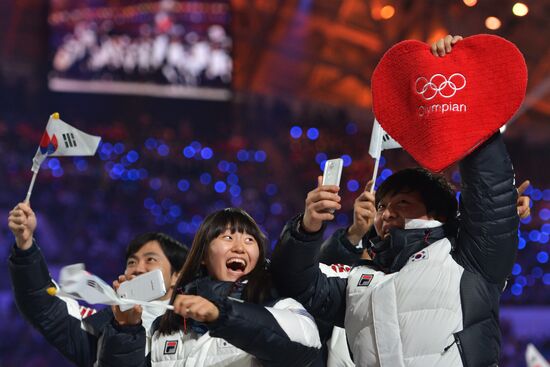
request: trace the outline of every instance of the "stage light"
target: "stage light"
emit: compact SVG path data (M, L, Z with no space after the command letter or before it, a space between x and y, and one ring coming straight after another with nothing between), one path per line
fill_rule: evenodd
M529 11L528 7L524 4L520 2L514 4L512 10L513 14L519 17L526 16Z
M117 154L122 154L124 152L125 148L124 144L122 143L116 143L113 148L114 152Z
M181 179L178 183L177 187L178 187L179 190L183 192L187 191L190 187L190 185L189 181L185 179Z
M135 181L139 180L139 171L136 169L130 169L128 172L128 177L131 181Z
M162 182L160 178L152 178L149 183L150 187L154 190L159 190L162 186Z
M212 179L211 175L208 173L204 173L200 175L200 182L204 185L206 185L210 183Z
M237 152L237 158L238 160L243 162L248 160L249 159L249 155L248 151L242 149Z
M522 286L518 284L514 284L511 288L511 293L516 296L520 296L522 294L523 288Z
M222 193L226 191L227 185L222 181L217 181L214 186L215 191L219 193Z
M358 128L356 124L352 122L351 122L346 125L346 132L348 135L352 135L358 132Z
M190 146L186 146L183 151L183 155L187 158L192 158L195 154L196 152L194 148Z
M386 20L391 18L393 17L395 13L395 9L394 7L390 5L385 5L387 6L382 7L380 11L380 14L381 18Z
M486 18L485 23L486 28L490 29L491 30L496 30L500 28L501 26L501 21L496 17L491 16L491 17Z
M347 181L347 187L350 192L355 192L359 189L359 185L360 186L358 181L354 179Z
M530 196L532 200L537 201L541 200L543 198L543 194L541 190L533 188L531 191L532 192L528 195Z
M527 285L527 278L524 276L517 276L516 279L516 284L517 284L523 287L526 285Z
M309 128L307 131L307 135L308 139L313 140L317 140L319 137L319 130L316 128Z
M146 198L144 201L144 207L147 209L151 209L155 204L155 203L154 199L150 198Z
M272 196L276 194L278 190L277 185L273 184L268 184L265 189L266 193L270 196Z
M212 158L213 154L213 150L212 149L208 147L204 147L201 151L201 156L202 158L207 160L211 158Z
M270 208L271 213L275 215L278 215L282 213L282 209L283 209L281 204L277 202L276 202L272 204Z
M477 4L477 0L463 0L464 4L469 7L472 7L476 5Z
M254 155L254 159L258 162L263 162L265 161L267 156L265 152L266 151L261 150L257 150Z
M230 187L229 191L232 197L239 197L241 192L241 190L240 186L236 185L234 185Z
M340 157L342 158L344 167L347 167L351 165L352 161L352 159L350 155L345 154Z
M180 221L177 227L178 232L182 233L183 234L188 232L188 224L184 221Z
M390 169L385 169L381 172L380 176L380 178L381 176L384 181L386 179L393 174L392 170Z
M172 200L171 200L167 198L163 200L162 201L160 204L164 209L169 209L172 205Z
M229 167L229 163L227 161L223 160L218 163L218 170L221 172L227 172Z
M157 147L157 153L161 156L167 156L169 153L169 149L168 145L164 144L162 144Z
M315 158L316 161L319 165L322 161L326 161L328 158L326 153L321 152L317 154Z
M290 134L292 138L297 139L301 137L302 133L302 129L298 126L293 126L290 131Z
M139 158L139 154L135 150L131 150L131 151L127 153L126 157L129 163L135 163Z
M48 162L48 166L51 170L55 170L60 168L61 165L60 164L59 160L56 158L50 158Z

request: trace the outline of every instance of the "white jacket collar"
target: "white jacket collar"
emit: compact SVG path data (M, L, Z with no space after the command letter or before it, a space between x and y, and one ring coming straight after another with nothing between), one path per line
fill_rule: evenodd
M405 219L405 225L404 229L417 229L432 228L439 227L443 225L443 223L436 220L416 219Z

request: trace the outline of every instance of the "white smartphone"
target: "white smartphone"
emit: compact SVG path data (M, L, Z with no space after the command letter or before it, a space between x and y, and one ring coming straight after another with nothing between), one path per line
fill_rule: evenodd
M340 157L336 159L331 159L326 161L324 169L323 176L322 185L334 185L339 186L340 184L341 177L343 165L343 161Z
M141 301L151 301L166 295L166 290L162 273L160 269L156 269L154 270L140 275L131 280L121 283L116 293L122 298L133 299ZM120 307L121 311L125 311L133 307L133 305L121 305Z

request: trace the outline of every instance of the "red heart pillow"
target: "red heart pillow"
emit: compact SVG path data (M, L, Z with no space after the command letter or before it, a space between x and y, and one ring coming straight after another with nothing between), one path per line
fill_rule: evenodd
M387 51L377 66L372 77L373 112L384 130L407 150L419 164L433 171L440 171L462 158L487 139L511 118L519 107L525 95L527 80L527 69L522 54L511 42L493 35L476 35L465 39L454 45L451 53L441 57L433 56L427 44L412 40L400 42Z

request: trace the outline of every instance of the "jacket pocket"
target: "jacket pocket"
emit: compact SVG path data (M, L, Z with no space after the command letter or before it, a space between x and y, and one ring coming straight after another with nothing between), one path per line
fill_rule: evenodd
M477 323L470 325L461 331L454 334L455 341L461 357L464 367L494 367L498 366L500 351L500 343L501 337L498 323L493 318L488 318Z

